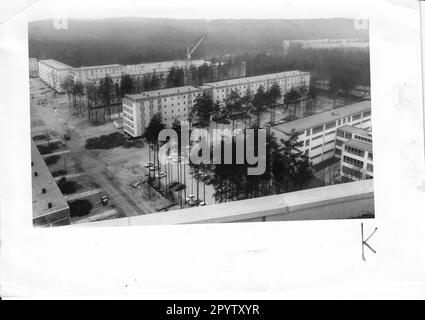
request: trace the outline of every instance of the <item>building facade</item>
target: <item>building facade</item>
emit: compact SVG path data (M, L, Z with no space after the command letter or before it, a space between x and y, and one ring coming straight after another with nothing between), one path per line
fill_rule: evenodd
M55 60L50 59L48 60L41 60L38 62L39 78L46 84L57 92L62 94L64 91L62 84L63 82L70 73L73 68L69 66Z
M335 157L340 158L340 175L350 180L356 180L373 179L373 164L372 133L370 129L364 129L348 126L344 126L337 129L335 149Z
M38 60L35 58L29 58L29 76L32 78L38 77Z
M355 38L350 39L325 39L303 40L284 40L283 43L284 51L287 52L287 49L292 46L296 46L300 47L304 49L313 49L348 48L354 48L369 49L369 40L360 38L359 39Z
M253 94L255 94L259 87L263 86L266 91L276 82L281 88L282 97L280 102L283 102L283 97L291 88L304 86L308 87L310 84L310 72L303 72L295 70L296 71L291 71L248 77L241 78L208 83L205 83L203 87L208 88L209 86L213 101L221 103L227 98L232 90L238 91L241 96L243 96L249 91Z
M161 113L163 122L167 127L171 127L175 120L182 121L188 119L190 111L197 97L203 94L203 89L191 86L180 87L146 92L139 94L131 94L124 97L122 102L123 108L123 128L125 132L131 136L136 137L141 136L148 125L153 115L159 112Z
M282 96L293 87L298 87L304 85L309 87L310 77L309 72L292 71L258 76L207 83L199 87L188 86L145 92L141 94L134 94L126 95L123 102L124 131L134 137L140 136L148 124L152 116L157 112L161 112L163 121L167 127L171 127L174 120L188 120L189 113L194 103L196 98L205 92L212 97L213 102L223 103L232 90L237 90L243 97L249 90L254 94L261 85L266 91L275 83L280 85L282 92Z
M352 126L358 128L362 128L367 130L371 128L371 108L370 101L363 101L361 102L324 112L271 127L271 132L273 132L279 142L282 139L287 139L287 134L292 132L298 134L298 138L302 143L301 151L308 156L313 165L317 164L325 160L335 157L337 151L336 144L337 129L344 126Z

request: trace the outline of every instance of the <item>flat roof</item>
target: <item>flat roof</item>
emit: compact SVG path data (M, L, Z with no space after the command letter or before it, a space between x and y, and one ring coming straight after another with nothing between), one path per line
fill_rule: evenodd
M371 108L371 103L368 99L364 101L360 102L320 113L285 123L273 126L271 127L278 131L288 133L294 130L297 132L303 131L310 128L325 124L329 122L337 120L351 115L370 110Z
M192 86L183 86L181 87L169 88L151 91L144 92L139 94L131 94L125 95L125 97L134 100L139 100L151 97L176 94L183 93L183 94L192 91L201 91L202 89Z
M72 67L70 66L55 60L51 59L46 59L48 60L39 60L39 63L42 63L48 66L57 70L61 70L72 69Z
M68 205L57 184L33 140L31 138L31 160L33 164L32 167L32 195L33 215L33 219L57 212L68 208ZM42 193L42 188L46 188L46 193ZM48 208L48 203L52 203L52 208ZM35 176L35 172L37 172L37 176Z
M82 66L79 68L75 68L75 70L79 70L94 69L100 69L116 67L125 67L119 64L108 64L110 65L105 65L89 66Z
M204 85L206 85L216 87L233 85L242 84L250 82L256 82L260 81L273 80L278 77L284 77L301 75L306 74L311 74L308 72L303 72L298 70L294 70L292 71L288 71L277 73L260 75L256 76L240 78L235 79L225 80L214 82L205 83Z
M344 142L345 145L348 146L356 148L362 150L370 152L372 152L372 144L354 139L352 139Z
M352 126L346 125L343 126L337 129L340 130L351 133L361 135L363 136L372 138L372 132L369 130L364 129Z

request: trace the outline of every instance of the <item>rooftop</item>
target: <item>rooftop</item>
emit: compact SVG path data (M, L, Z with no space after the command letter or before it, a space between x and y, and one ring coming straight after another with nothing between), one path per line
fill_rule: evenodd
M55 180L51 174L45 162L33 140L31 140L32 170L32 192L33 214L33 219L53 213L68 208L68 205L59 189ZM48 203L52 203L52 208L48 208ZM42 189L46 189L46 193L42 193ZM37 176L35 176L35 172L37 172Z
M186 93L192 91L201 91L201 89L196 87L190 86L181 86L183 87L170 88L151 91L144 92L139 94L129 94L124 97L134 100L139 100L150 97L159 96L170 95L182 93Z
M110 64L108 65L87 66L82 66L79 68L75 68L75 70L82 70L99 69L110 68L119 67L123 67L122 65L118 64Z
M39 63L42 63L48 66L57 70L63 70L72 69L72 67L63 63L60 62L52 59L47 59L49 60L40 60Z
M368 111L372 108L369 100L365 100L357 103L345 106L306 117L278 125L272 126L273 129L283 132L288 133L295 129L296 132L300 132L310 128L314 127L349 116L355 114L366 111Z
M277 73L261 75L249 77L240 78L220 81L207 83L203 84L206 85L216 87L225 86L229 86L251 82L255 82L269 80L273 80L277 78L278 77L284 77L295 76L305 74L309 74L308 72L304 72L296 70L292 70L294 71L289 71Z
M372 153L372 144L354 139L352 139L344 142L345 145L348 146L352 147Z

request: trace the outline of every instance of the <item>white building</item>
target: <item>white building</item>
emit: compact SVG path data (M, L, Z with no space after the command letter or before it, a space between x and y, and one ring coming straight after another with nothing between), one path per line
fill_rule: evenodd
M298 133L298 138L303 144L301 149L305 154L309 156L310 160L314 165L335 156L336 134L337 129L343 126L349 125L354 127L367 129L371 128L371 108L370 101L363 101L358 103L353 104L292 121L283 124L272 126L271 129L279 142L282 139L287 139L287 134L293 132Z
M75 68L71 71L71 73L75 82L79 81L80 83L91 82L95 85L100 85L100 80L104 78L108 75L112 79L114 83L119 83L122 75L126 73L125 70L125 66L117 64L110 64L112 65L89 66L85 67Z
M36 77L38 77L38 60L35 58L29 58L29 75L31 78Z
M325 39L303 40L283 40L283 46L285 50L291 46L299 46L305 49L317 49L340 48L358 48L369 49L369 42L367 39L357 38L353 38L349 39Z
M340 175L350 180L356 180L373 179L373 166L372 131L349 126L344 126L337 129L337 132L335 148L335 156L341 159L340 166Z
M99 85L101 80L107 75L111 78L114 83L120 83L121 77L122 75L127 74L134 78L147 76L149 75L156 74L160 80L165 80L172 68L185 68L188 63L184 60L175 60L173 61L169 61L150 63L146 63L127 65L113 64L109 65L91 66L75 68L71 71L74 81L79 81L83 83L88 82L92 82L95 86ZM204 64L211 64L204 60L191 60L188 64L198 67Z
M281 87L282 101L283 103L283 97L291 88L304 86L308 87L310 84L310 73L298 71L290 71L256 76L213 82L204 84L203 88L207 89L209 87L214 102L223 102L228 96L232 90L237 90L242 97L250 90L252 94L255 94L259 87L263 86L266 91L276 82Z
M60 93L64 92L64 89L62 88L62 84L65 79L70 73L72 67L52 59L42 60L38 61L39 76L40 80L41 80L57 92Z
M281 87L283 95L293 87L298 87L302 85L309 86L310 76L309 72L292 71L279 73L272 74L207 83L199 87L187 86L146 92L139 94L126 95L123 101L124 123L124 131L134 137L142 135L152 116L157 112L161 112L163 121L166 126L170 127L175 120L187 120L191 109L197 96L200 96L203 92L207 92L212 98L214 102L223 102L226 97L230 94L231 90L237 90L242 96L245 95L248 89L254 94L261 85L267 90L275 83L278 83Z
M202 94L203 90L199 88L191 86L173 88L145 92L141 94L131 94L124 97L122 102L123 106L123 118L124 132L134 137L141 136L148 125L153 115L161 111L163 123L168 127L171 127L175 120L181 121L188 119L189 113L194 103L196 98Z

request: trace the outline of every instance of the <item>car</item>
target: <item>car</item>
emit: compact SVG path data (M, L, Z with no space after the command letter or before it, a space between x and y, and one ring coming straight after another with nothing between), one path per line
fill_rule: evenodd
M204 206L208 205L208 203L204 201L200 201L199 204L200 206Z
M194 200L195 196L196 195L190 194L186 196L186 202L189 202Z
M200 179L202 180L200 181L205 181L209 179L210 179L210 175L206 173L202 173Z
M151 171L155 171L159 170L159 166L157 165L153 165L155 166L152 166L148 169Z
M148 162L144 164L145 169L146 168L149 168L153 166L153 163L152 162Z

